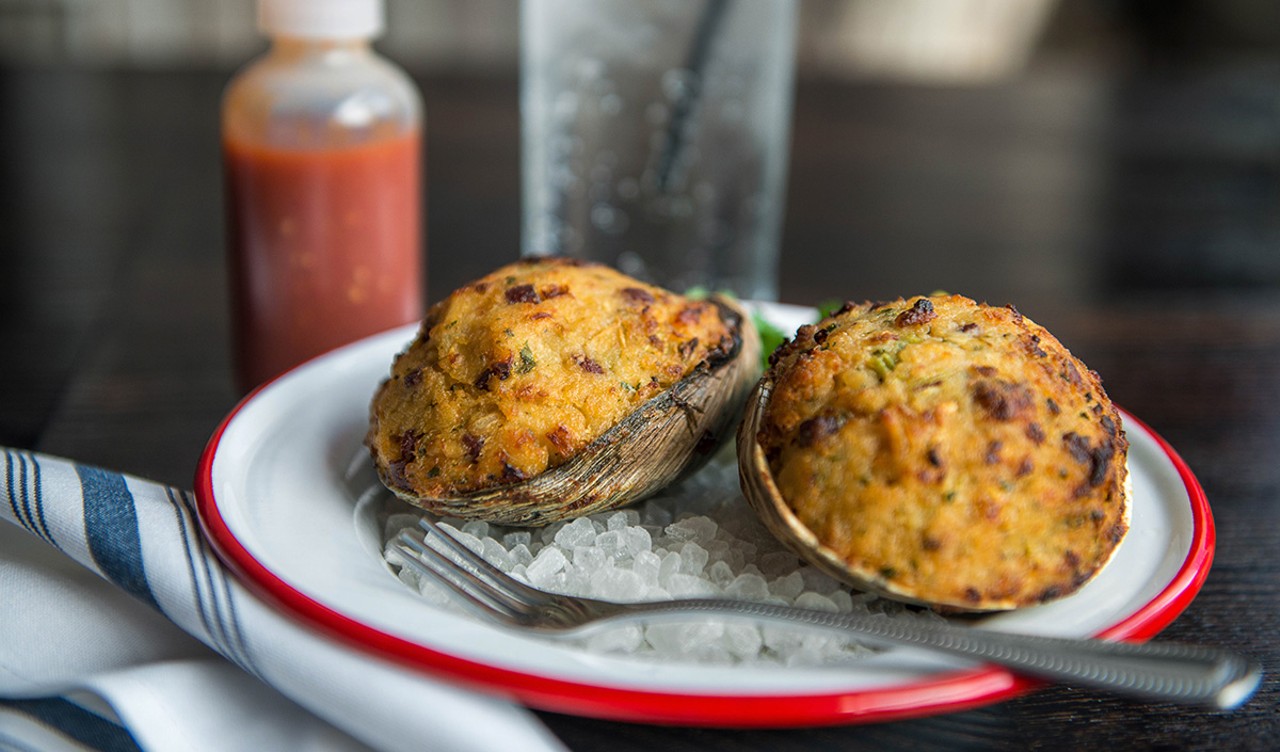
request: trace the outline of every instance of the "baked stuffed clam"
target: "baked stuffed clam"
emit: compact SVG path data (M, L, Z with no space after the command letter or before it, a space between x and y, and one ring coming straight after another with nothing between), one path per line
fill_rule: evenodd
M1074 592L1106 566L1128 529L1126 439L1118 410L1109 401L1099 380L1049 333L1010 307L990 307L959 296L939 296L847 306L815 325L807 326L777 352L749 400L738 435L739 471L745 496L773 533L811 563L855 586L890 598L949 611L986 611L1018 608L1053 600Z
M697 301L638 281L602 265L559 258L519 260L461 288L430 309L413 343L394 360L390 374L373 399L367 443L383 483L402 499L436 514L510 525L541 525L629 504L664 487L707 460L730 427L758 373L759 343L749 316L732 301L715 296Z

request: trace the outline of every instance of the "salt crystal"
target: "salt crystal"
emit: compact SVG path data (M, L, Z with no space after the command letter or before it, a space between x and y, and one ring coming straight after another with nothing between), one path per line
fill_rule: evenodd
M698 515L679 520L669 527L678 530L678 534L669 533L674 537L678 537L684 540L696 540L701 543L707 543L714 539L719 526L715 521L704 515Z
M697 576L677 572L672 574L663 581L663 585L673 598L695 598L716 596L720 594L714 584Z
M597 533L590 519L586 518L578 518L564 526L555 534L553 539L556 544L566 550L572 550L578 546L588 546L594 544Z
M735 578L732 567L727 563L723 561L715 561L708 569L706 573L708 578L717 585L723 588Z
M821 611L834 612L839 611L836 603L829 598L818 593L810 591L800 593L795 599L793 604L797 607Z
M798 634L798 643L791 648L785 658L784 663L789 666L816 665L823 663L825 656L830 653L839 651L843 645L844 639L810 633Z
M639 625L629 625L600 630L589 637L587 641L589 649L604 653L632 653L638 650L644 643L644 628Z
M397 571L397 579L414 590L419 590L420 579L414 570L407 566L404 566Z
M661 565L661 558L655 553L651 551L641 551L635 555L631 569L644 580L648 586L657 586L659 579L659 573Z
M660 651L683 655L694 653L702 646L719 640L724 630L723 624L716 622L678 622L674 623L657 623L648 625L645 629L645 638L652 646Z
M845 590L839 588L828 596L832 601L836 607L837 611L841 613L850 613L853 609L853 603L851 595Z
M680 571L681 567L681 557L679 553L669 552L662 558L659 573L659 580L664 583L672 575Z
M780 656L784 656L798 649L801 645L801 638L795 629L766 624L761 627L761 635L764 648Z
M724 642L729 651L739 658L754 658L759 652L763 646L763 638L759 627L753 624L726 624L724 632Z
M716 643L697 645L691 653L691 657L701 663L710 664L731 664L735 662L735 656L727 649L723 645Z
M573 549L573 562L574 566L593 571L602 568L609 557L603 549L595 546L578 546Z
M640 576L633 571L611 567L597 570L590 577L590 593L596 597L607 598L625 602L640 600L646 591L646 584Z
M478 538L486 538L489 534L489 524L484 521L471 520L465 523L460 530Z
M534 557L528 546L524 543L519 543L509 549L508 555L514 565L524 565L526 566L532 562Z
M769 589L771 594L791 600L797 596L803 591L804 585L802 576L797 572L793 571L789 575L775 579L770 584Z
M588 596L592 595L592 588L591 583L593 572L577 566L568 566L557 576L563 578L559 591L571 595Z
M770 594L768 584L762 576L752 573L745 573L739 575L725 586L725 594L731 597L747 600L762 600Z
M471 534L458 529L450 525L441 525L445 533L449 535L474 553L482 554L483 546L479 538Z
M608 556L615 559L622 558L626 553L622 532L619 530L610 530L600 533L594 540L595 545L599 547Z
M717 539L710 542L704 546L711 562L720 562L731 558L732 552L732 543L728 540Z
M705 549L693 541L688 541L679 549L682 560L680 571L692 575L700 575L708 561L708 555Z
M672 523L665 528L663 532L664 536L676 541L687 541L696 538L696 533L690 526L684 525L682 521Z
M532 540L531 532L525 531L508 532L502 536L502 544L509 550L521 544L528 546Z
M558 548L548 547L542 550L527 567L527 574L530 582L538 587L548 587L556 574L560 573L568 562L564 554Z
M820 665L823 661L823 654L820 650L816 650L811 647L802 645L791 649L783 656L783 664L789 667L798 667Z
M417 527L420 515L412 513L396 513L388 516L385 522L385 527L388 539L394 538L402 529L413 529Z
M629 526L629 522L625 513L621 511L617 511L607 517L606 522L606 529L610 531L621 531Z
M628 527L623 531L623 541L627 552L633 557L643 552L651 551L652 539L649 531L641 527Z
M492 538L486 537L481 540L482 548L482 556L488 561L499 568L505 570L509 569L514 563L506 549L497 541Z

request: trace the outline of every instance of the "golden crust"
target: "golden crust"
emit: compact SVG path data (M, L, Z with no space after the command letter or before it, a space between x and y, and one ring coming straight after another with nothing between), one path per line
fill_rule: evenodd
M775 355L770 372L776 383L758 437L780 492L799 521L853 570L884 591L923 603L964 610L1014 609L1072 593L1105 565L1129 527L1125 492L1127 443L1117 409L1110 403L1096 374L1083 367L1052 335L1013 309L984 306L959 296L933 296L880 304L846 305L839 313L801 331Z
M368 443L382 478L396 490L415 497L440 498L521 481L563 463L645 402L692 372L699 363L732 347L733 333L712 302L692 300L640 282L602 265L556 258L517 261L459 289L430 309L415 340L393 363L390 376L374 397Z

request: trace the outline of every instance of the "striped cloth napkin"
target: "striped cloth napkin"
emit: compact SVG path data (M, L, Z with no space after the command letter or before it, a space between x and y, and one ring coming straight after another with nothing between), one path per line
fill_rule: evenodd
M564 747L528 710L500 699L474 694L349 648L288 619L240 585L213 554L198 525L190 492L45 455L1 448L5 457L0 489L0 545L0 749L203 750L319 749L558 750Z

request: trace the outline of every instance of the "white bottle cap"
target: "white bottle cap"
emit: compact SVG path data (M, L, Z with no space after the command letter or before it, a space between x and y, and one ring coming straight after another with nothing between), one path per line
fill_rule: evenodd
M265 34L304 38L348 39L373 37L381 33L384 27L384 0L258 0L258 27Z

